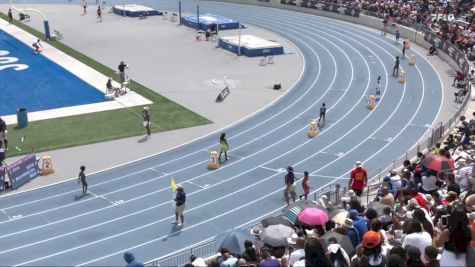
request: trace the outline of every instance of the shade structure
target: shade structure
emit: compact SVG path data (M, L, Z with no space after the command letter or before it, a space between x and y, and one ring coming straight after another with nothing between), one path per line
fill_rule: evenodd
M438 171L438 172L445 171L454 171L455 168L453 160L442 156L436 155L430 155L421 162L422 165L431 170Z
M276 247L285 246L289 243L287 243L287 238L292 236L290 235L295 234L295 230L293 228L283 225L279 224L277 225L271 225L265 228L264 229L261 235L261 241L266 244L272 247Z
M222 248L226 248L233 254L240 254L245 250L244 245L244 240L253 240L256 238L251 235L249 231L242 229L232 229L224 232L215 237L216 247L218 251Z
M309 226L314 226L321 225L321 226L325 225L325 223L329 221L329 217L328 214L324 211L320 209L314 208L306 208L299 213L298 218L299 222L302 224Z
M281 216L271 216L273 217L269 217L262 220L261 222L263 226L263 227L267 227L271 225L279 225L277 224L285 225L291 227L293 227L293 224L288 219L284 218Z

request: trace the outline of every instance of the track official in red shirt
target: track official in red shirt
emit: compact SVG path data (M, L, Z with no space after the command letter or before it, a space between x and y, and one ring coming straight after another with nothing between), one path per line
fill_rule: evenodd
M349 188L350 188L355 191L356 195L361 196L364 188L367 184L367 172L362 166L362 165L361 161L356 161L355 165L355 169L351 170L351 175L349 183Z

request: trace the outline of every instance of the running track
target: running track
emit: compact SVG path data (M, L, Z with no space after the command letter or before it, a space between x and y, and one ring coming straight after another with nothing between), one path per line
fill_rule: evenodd
M79 199L80 189L75 180L41 189L2 198L0 202L0 265L34 265L39 266L62 265L123 265L122 252L132 250L140 260L147 261L197 243L228 229L248 225L282 209L283 173L281 169L292 164L298 174L306 170L312 174L311 183L313 190L335 183L347 183L347 176L356 160L363 160L367 169L371 171L406 152L423 136L438 114L443 96L440 79L434 69L417 53L417 67L409 67L406 60L401 64L409 77L407 84L401 84L391 76L395 55L399 55L401 46L394 45L394 41L343 22L287 11L220 3L200 2L200 12L224 15L282 35L298 47L305 59L305 67L300 80L288 94L265 110L226 130L230 147L230 160L215 171L206 170L206 164L209 152L218 148L219 133L162 154L89 176L88 180L92 194ZM187 194L187 204L184 227L180 229L169 223L174 218L171 198L170 177L183 185ZM306 134L310 120L316 117L322 101L328 105L327 124L316 139L309 139ZM377 75L382 75L383 86L382 99L372 113L365 105L367 95L374 94ZM142 2L155 8L172 10L178 8L175 1L146 1ZM197 2L186 2L183 9L193 13Z

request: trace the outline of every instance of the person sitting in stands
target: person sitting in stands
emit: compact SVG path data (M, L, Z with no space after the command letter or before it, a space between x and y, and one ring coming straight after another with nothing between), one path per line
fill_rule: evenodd
M429 49L428 53L426 54L429 56L437 55L437 51L435 46L433 44Z
M458 80L458 82L462 82L465 78L465 73L464 75L463 71L457 71L457 73L455 77L454 76L454 80L452 86L453 86L457 85L455 84Z
M113 93L117 98L119 96L120 92L120 88L116 87L113 87L112 82L112 78L109 78L106 85L108 95L109 93Z

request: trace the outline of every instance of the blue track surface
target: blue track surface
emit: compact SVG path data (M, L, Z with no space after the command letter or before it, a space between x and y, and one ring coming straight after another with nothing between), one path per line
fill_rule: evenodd
M199 2L201 11L225 16L272 31L287 38L300 49L305 59L305 68L302 78L291 92L266 110L245 121L226 130L230 147L230 160L215 171L206 170L206 164L209 151L218 149L219 135L210 136L166 153L87 177L91 194L81 199L77 183L73 181L1 199L0 204L0 257L2 265L109 265L123 265L122 252L132 250L140 260L147 261L197 243L228 229L251 224L271 214L279 213L283 207L283 174L279 169L291 165L300 173L306 170L310 172L312 191L333 183L347 183L348 174L356 160L362 160L368 170L372 171L409 150L424 134L436 118L443 95L439 76L422 55L416 55L418 65L410 68L404 60L401 65L410 78L406 84L399 84L396 78L391 77L395 56L399 55L401 46L388 39L349 24L305 14L273 9L208 2ZM169 223L174 218L171 198L170 177L183 185L188 197L184 228L179 228ZM307 132L309 121L315 117L322 102L328 104L327 123L316 139L308 139ZM383 87L382 98L374 111L367 110L365 103L368 95L374 93L377 75L382 75ZM140 3L162 10L176 9L177 3L173 1L144 1ZM196 2L185 2L184 9L192 12L196 7Z
M15 70L14 68L0 68L0 75L1 79L0 88L0 93L3 100L0 106L0 116L15 114L16 110L21 107L26 108L30 112L79 105L102 102L106 101L103 93L91 86L42 55L36 55L32 47L29 47L4 31L0 30L0 49L9 53L4 56L18 60L9 64L20 64L28 66L26 69ZM4 67L7 65L3 63L0 67Z

